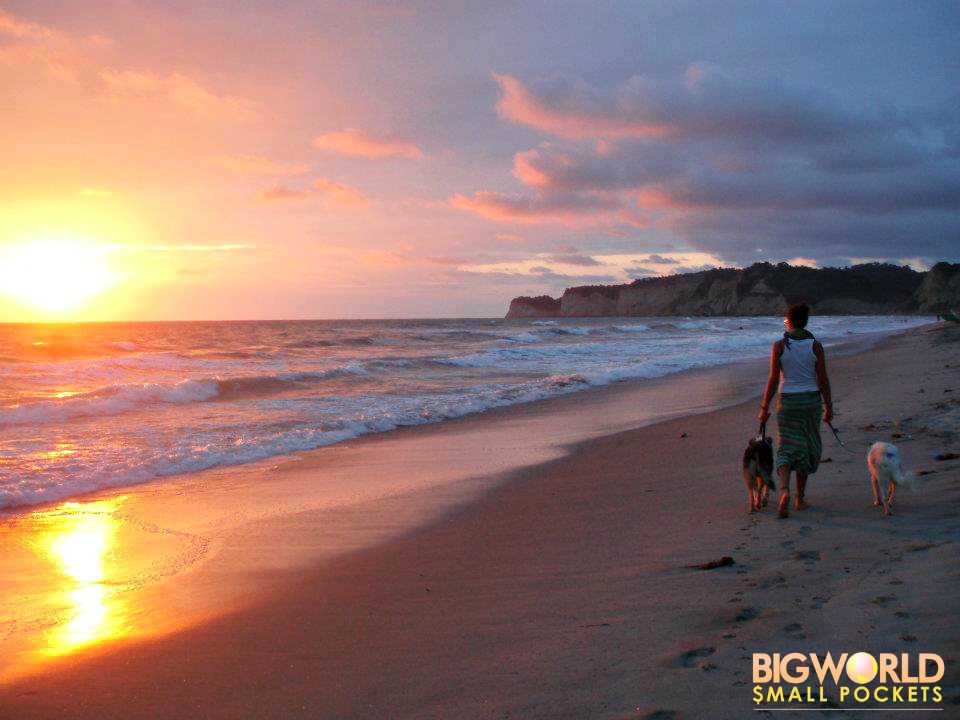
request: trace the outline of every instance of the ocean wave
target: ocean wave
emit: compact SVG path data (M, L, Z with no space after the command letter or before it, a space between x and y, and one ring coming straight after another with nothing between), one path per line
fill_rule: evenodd
M81 417L118 415L150 404L184 404L208 401L214 399L238 399L242 397L254 397L282 391L301 383L351 375L365 375L369 372L360 365L353 364L314 371L284 372L275 374L227 378L187 379L172 383L158 382L115 384L59 398L46 399L0 408L0 425L38 424L65 421Z
M150 403L188 403L208 400L216 396L220 390L216 380L184 380L175 384L153 383L114 385L57 399L41 400L8 407L0 408L0 425L59 422L86 416L116 415Z

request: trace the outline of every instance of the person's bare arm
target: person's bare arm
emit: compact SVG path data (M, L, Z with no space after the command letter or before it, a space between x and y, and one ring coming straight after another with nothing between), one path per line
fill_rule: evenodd
M781 352L781 346L779 342L775 342L771 348L770 365L769 373L758 417L759 422L765 422L770 416L769 405L779 386L781 370L780 356Z
M816 358L816 371L818 383L825 407L824 414L824 421L829 423L833 420L832 392L826 366L825 353L821 343L815 341L813 348Z

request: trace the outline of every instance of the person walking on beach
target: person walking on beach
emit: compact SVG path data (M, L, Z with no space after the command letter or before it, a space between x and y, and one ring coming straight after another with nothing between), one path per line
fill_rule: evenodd
M796 472L797 490L795 509L800 510L807 508L804 496L809 475L815 473L820 461L822 447L819 429L820 420L830 423L833 417L832 398L823 346L806 328L809 316L809 307L804 304L789 307L784 321L787 329L782 339L775 342L771 348L770 369L758 418L763 423L770 417L769 404L779 385L780 395L777 410L778 427L776 465L780 482L779 517L786 518L789 514L791 472Z

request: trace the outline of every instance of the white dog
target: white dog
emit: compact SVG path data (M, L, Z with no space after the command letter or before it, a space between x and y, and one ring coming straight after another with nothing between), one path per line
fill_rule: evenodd
M876 442L871 447L867 455L867 464L870 473L875 506L882 506L885 515L890 515L892 511L892 506L897 487L902 484L912 488L916 477L912 471L906 473L902 470L899 453L897 447L891 443L881 442ZM881 499L881 483L887 484L885 499Z

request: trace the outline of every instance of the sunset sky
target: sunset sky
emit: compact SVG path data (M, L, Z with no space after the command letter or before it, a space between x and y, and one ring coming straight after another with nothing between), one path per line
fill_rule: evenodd
M190 2L0 1L0 320L212 319L500 316L515 294L557 294L569 285L615 282L702 267L785 260L825 266L884 259L918 267L960 258L960 9L954 2L575 2Z

